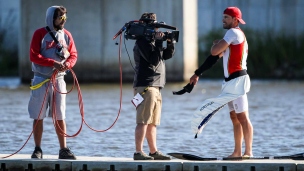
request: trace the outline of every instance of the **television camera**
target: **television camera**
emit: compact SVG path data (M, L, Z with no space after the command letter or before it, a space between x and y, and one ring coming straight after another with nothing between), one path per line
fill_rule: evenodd
M176 30L176 27L175 27L168 25L167 25L163 22L155 22L154 20L148 21L143 20L137 21L139 20L135 20L127 23L121 28L113 38L113 40L124 31L125 31L124 36L127 39L135 40L141 38L145 38L149 41L151 41L155 39L155 32L156 34L155 28L164 28L174 30L171 32L164 32L163 42L164 41L168 40L166 39L172 40L170 41L174 43L178 42L179 36L179 31Z

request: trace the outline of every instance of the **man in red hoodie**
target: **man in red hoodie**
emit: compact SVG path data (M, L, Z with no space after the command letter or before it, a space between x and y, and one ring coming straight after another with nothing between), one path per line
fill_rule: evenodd
M32 69L34 76L31 82L31 95L28 106L28 110L30 118L34 119L33 126L33 131L35 146L36 146L31 158L37 158L42 159L43 155L41 147L41 142L43 130L43 119L48 116L57 118L57 123L55 127L60 146L59 155L59 159L77 159L71 150L66 146L66 138L62 131L66 133L65 113L66 107L66 94L57 93L53 86L56 86L57 90L63 93L67 93L66 84L64 80L64 75L66 75L66 71L74 66L77 60L77 51L71 33L63 28L67 18L66 16L67 12L66 7L60 6L50 6L46 12L46 22L47 26L36 30L33 35L30 47L30 60L32 63ZM59 70L56 76L56 84L52 83L50 85L50 80L55 70ZM49 108L49 111L47 115L47 108Z

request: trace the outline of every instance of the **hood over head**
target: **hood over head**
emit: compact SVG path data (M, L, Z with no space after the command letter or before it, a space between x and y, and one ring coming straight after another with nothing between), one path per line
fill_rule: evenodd
M48 8L46 12L46 25L51 29L49 30L54 30L53 19L55 10L60 7L58 6L52 6Z
M51 30L54 30L54 19L58 19L56 18L64 15L64 16L65 17L60 19L66 21L66 15L67 11L65 7L64 6L60 6L54 5L56 6L52 6L47 9L46 14L46 22L47 26L49 26ZM61 29L63 28L58 28Z

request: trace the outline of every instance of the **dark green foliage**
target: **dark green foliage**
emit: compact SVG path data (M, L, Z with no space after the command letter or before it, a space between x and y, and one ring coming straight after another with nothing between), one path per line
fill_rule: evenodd
M201 36L199 39L199 46L200 44L199 51L199 57L198 62L199 60L199 66L201 65L210 54L210 49L213 44L213 41L217 39L221 39L225 33L222 28L219 30L214 30L210 32L204 36ZM204 78L223 78L223 66L222 59L220 59L212 68L203 73ZM206 48L202 49L202 46Z
M261 32L262 31L256 31L245 29L244 32L246 36L249 46L247 64L248 72L252 78L256 78L295 79L304 79L304 59L303 55L304 43L304 33L298 36L294 36L283 34L274 34L274 31L270 30ZM212 41L216 39L221 39L224 35L223 29L218 30L214 30L207 34L207 36L202 36L199 41L204 43L209 48L199 50L199 60L201 64L205 58L210 52L210 48L212 45ZM223 77L223 69L219 66L215 66L213 69L205 74L207 77L218 78Z
M17 51L15 51L7 50L1 47L2 46L0 42L0 76L18 76L18 56Z
M10 28L14 19L13 15L7 15L12 17L6 18L5 22L1 22L2 18L2 16L0 16L0 24L3 23L5 24L1 25L0 26L0 76L18 76L18 49L17 47L13 48L16 50L7 49L4 45L5 41L4 43L5 35L7 34L7 30Z

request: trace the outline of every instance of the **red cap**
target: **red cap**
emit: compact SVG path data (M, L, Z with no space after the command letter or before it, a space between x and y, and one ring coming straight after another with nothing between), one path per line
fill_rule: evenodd
M241 24L246 24L244 20L242 18L242 14L240 9L236 7L228 7L224 10L223 14L226 14L232 17L236 17Z

